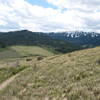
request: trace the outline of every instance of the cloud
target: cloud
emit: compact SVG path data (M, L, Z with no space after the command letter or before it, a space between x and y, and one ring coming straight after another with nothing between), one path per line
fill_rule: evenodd
M60 8L74 9L80 10L91 11L97 10L100 9L100 0L47 0L47 2L57 6Z
M87 31L95 31L100 32L100 10L99 12L100 6L100 1L98 0L77 0L47 0L47 2L52 4L58 7L58 9L50 8L51 7L47 8L41 6L35 5L33 5L27 2L27 0L0 0L0 31L4 31L15 30L27 29L33 31L47 31L45 32L54 31L73 31L77 30L82 31L80 30ZM46 0L45 1L46 3Z

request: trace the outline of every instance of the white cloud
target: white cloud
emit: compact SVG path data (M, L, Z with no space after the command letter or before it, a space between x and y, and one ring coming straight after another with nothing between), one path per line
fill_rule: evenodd
M59 8L63 8L74 9L78 9L76 10L80 9L79 10L91 11L100 9L100 0L47 0L48 2L49 3L50 3L59 7Z
M71 31L76 30L93 31L99 31L100 33L100 10L99 12L100 6L100 1L98 0L77 0L46 0L50 3L58 7L58 9L49 8L45 8L41 6L33 5L30 4L26 1L28 0L0 0L0 31L18 30L23 29L27 29L33 31ZM65 8L67 9L64 9Z

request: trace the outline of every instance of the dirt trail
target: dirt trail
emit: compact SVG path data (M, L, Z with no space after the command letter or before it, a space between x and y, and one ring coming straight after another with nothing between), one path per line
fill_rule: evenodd
M0 85L0 91L7 87L9 85L20 73L17 74L11 77L2 83Z

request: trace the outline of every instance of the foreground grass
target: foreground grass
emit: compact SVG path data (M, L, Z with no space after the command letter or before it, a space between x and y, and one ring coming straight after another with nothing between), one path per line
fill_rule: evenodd
M20 76L16 78L16 80L10 84L7 88L0 92L0 100L54 100L62 100L66 98L66 100L100 100L100 47L97 47L97 48L79 51L64 55L60 55L49 57L35 64L30 68L29 68L23 72L22 72Z
M1 83L9 78L14 75L20 72L21 71L27 67L9 67L7 68L0 68L0 83Z

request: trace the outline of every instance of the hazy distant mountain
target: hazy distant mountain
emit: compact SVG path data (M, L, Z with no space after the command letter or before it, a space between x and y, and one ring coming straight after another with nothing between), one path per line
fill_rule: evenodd
M41 32L33 32L25 30L22 30L22 31L6 32L1 32L0 35L0 46L2 47L14 45L26 45L41 46L46 48L53 49L55 51L65 53L73 51L79 49L79 47L74 45L71 43L60 40L54 39L46 34L45 34Z
M50 37L55 38L60 40L64 40L78 45L85 47L89 47L100 46L100 34L99 33L91 32L84 32L80 31L82 32L74 31L76 32L61 32L53 33L53 32L48 34Z

